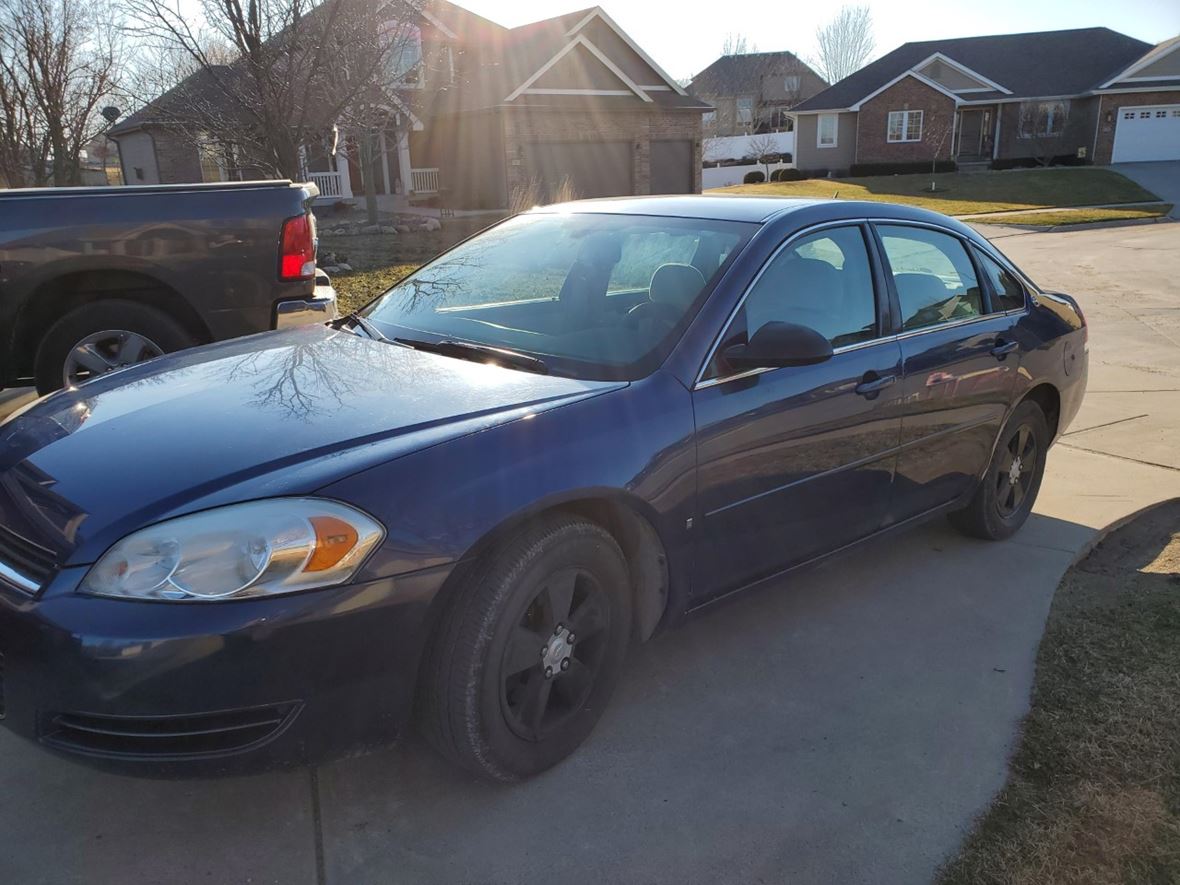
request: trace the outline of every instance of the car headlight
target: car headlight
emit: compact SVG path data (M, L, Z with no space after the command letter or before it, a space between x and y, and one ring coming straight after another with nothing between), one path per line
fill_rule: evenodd
M312 498L281 498L231 505L166 521L130 534L105 553L83 579L79 592L110 597L179 601L224 600L274 595L339 584L349 579L384 536L384 527L364 513L338 502Z

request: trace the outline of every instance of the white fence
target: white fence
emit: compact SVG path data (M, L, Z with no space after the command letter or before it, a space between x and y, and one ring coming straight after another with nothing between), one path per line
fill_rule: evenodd
M703 145L703 158L706 163L741 159L754 156L757 152L751 147L750 142L757 139L760 143L768 139L773 144L768 153L789 153L794 155L795 147L795 133L791 131L751 135L706 138Z
M756 171L766 174L768 168L761 164L749 164L732 166L704 168L702 172L702 189L707 190L713 188L718 188L743 183L744 176L749 172ZM794 164L779 163L770 165L770 171L785 168L794 168Z
M439 168L413 168L411 172L413 192L419 195L440 193Z
M307 177L317 186L321 197L343 197L342 177L340 172L310 172Z

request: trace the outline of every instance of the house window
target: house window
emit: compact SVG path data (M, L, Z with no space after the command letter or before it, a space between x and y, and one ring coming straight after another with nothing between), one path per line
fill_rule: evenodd
M784 91L788 94L795 94L800 88L800 76L787 76L784 81Z
M834 114L822 114L818 116L817 127L817 148L833 148L837 146L838 140L838 116Z
M396 22L389 22L384 25L383 29L391 43L389 50L388 65L389 75L394 82L404 86L421 87L422 40L420 29L413 25Z
M739 124L747 125L753 122L753 99L749 97L739 97L736 103L736 122Z
M888 115L887 136L887 142L917 142L922 140L923 110L904 110L902 111L890 111Z
M1020 114L1019 137L1023 139L1058 136L1062 134L1069 110L1069 103L1064 101L1053 102L1025 102L1020 104Z

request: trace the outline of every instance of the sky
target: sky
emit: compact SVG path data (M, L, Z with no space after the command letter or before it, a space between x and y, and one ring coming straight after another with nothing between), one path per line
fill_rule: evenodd
M717 58L727 33L744 34L761 51L791 50L805 59L815 54L815 31L840 8L836 2L730 3L707 0L456 0L459 4L502 25L513 26L591 6L598 2L673 78L688 78ZM869 0L875 27L876 55L882 55L905 42L992 34L1104 26L1153 44L1180 33L1180 0L951 0L947 2L919 2L915 0Z

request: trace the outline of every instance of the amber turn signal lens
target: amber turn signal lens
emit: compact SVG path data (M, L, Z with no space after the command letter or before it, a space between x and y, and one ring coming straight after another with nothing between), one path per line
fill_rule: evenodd
M359 540L357 532L350 524L338 518L327 516L310 517L310 521L314 528L316 538L314 551L303 570L307 572L317 572L329 569L336 565L355 547Z

